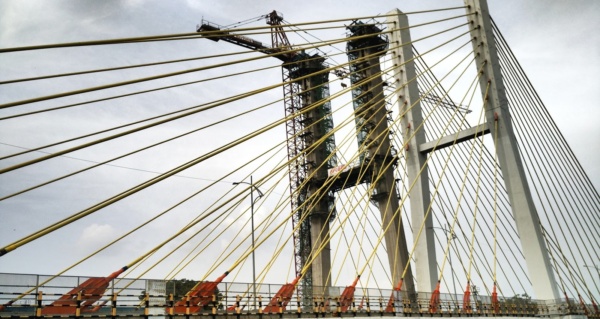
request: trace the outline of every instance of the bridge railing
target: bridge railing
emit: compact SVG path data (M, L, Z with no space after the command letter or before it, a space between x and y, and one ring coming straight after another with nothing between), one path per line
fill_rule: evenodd
M0 273L0 305L7 305L0 312L0 319L18 316L33 316L40 317L70 314L80 317L97 317L128 316L141 317L178 315L173 305L196 283L192 281L172 281L140 279L126 279L116 280L100 295L92 296L83 291L75 292L71 297L75 302L67 304L58 302L90 277L63 276L58 277L43 285L38 285L50 277L41 275L5 274ZM327 289L313 287L311 295L298 296L295 292L289 300L276 300L277 307L269 309L276 315L288 315L310 317L329 315L350 316L391 316L395 315L414 316L432 315L449 316L516 316L547 317L559 315L586 315L590 318L600 318L592 305L582 305L573 300L541 301L522 298L500 298L498 305L493 305L490 297L483 295L472 296L468 305L463 305L463 295L441 294L437 305L432 309L431 293L416 293L396 292L392 295L392 290L357 288L351 301L341 297L345 287L331 287ZM209 302L199 307L193 308L193 303L183 308L183 313L188 312L192 315L255 315L265 311L265 307L276 295L282 285L270 284L256 285L256 299L253 295L254 287L249 283L231 283L225 282L219 284L212 295L206 297ZM85 299L96 297L93 305L85 305ZM69 308L61 312L56 309Z

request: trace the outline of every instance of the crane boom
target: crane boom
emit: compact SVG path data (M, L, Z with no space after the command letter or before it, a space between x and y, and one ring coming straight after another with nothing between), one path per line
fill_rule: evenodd
M247 48L267 53L268 54L271 47L266 45L261 42L245 36L241 35L234 34L227 31L221 32L216 32L207 36L207 38L213 41L217 42L221 40L241 46ZM214 31L222 31L221 26L205 20L203 20L201 25L197 26L197 32Z
M286 63L292 62L294 57L298 54L291 52L292 48L283 29L280 25L283 17L275 11L265 15L268 24L273 26L271 33L272 37L272 45L266 44L246 36L229 32L219 25L205 20L203 19L201 24L197 28L197 32L214 31L219 31L224 30L221 32L217 32L207 35L207 38L216 42L220 40L267 54L274 54L275 57ZM280 52L284 52L281 54L275 54Z

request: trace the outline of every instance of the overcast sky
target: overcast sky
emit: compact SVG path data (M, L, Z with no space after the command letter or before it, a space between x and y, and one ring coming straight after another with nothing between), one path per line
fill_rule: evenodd
M203 18L224 25L260 16L276 9L291 23L383 14L396 7L405 12L461 5L461 1L301 1L150 1L0 0L0 48L43 44L191 32ZM600 126L595 122L600 116L600 34L600 1L542 1L496 0L489 3L491 14L594 185L600 186ZM0 272L54 274L116 235L174 203L157 197L163 194L188 194L221 175L215 167L225 170L245 161L241 152L227 155L226 160L188 171L184 175L205 179L178 179L141 196L136 195L98 217L93 216L16 250L0 259ZM113 102L89 115L82 106L66 113L34 116L4 121L0 128L0 155L18 152L18 147L29 148L168 111L236 94L236 86L260 87L258 78L248 76L224 81L219 89L205 90L200 87L181 89L170 95L158 93L131 100ZM148 173L107 167L48 189L0 202L0 246L5 245L49 224L152 177ZM46 50L0 54L0 80L80 70L209 55L217 44L198 40L132 45ZM0 86L0 104L69 90L210 64L189 62L175 66L163 66L129 73L96 75ZM105 275L124 265L156 241L147 239L154 234L161 239L167 235L164 229L176 230L184 221L170 221L154 227L117 251L105 254L102 260L82 265L69 273L85 275ZM200 141L192 139L183 141L167 151L158 151L121 161L118 165L153 171L162 171L189 157L221 145L220 139L205 138ZM53 160L48 164L5 174L0 177L0 191L2 196L88 165L83 162L63 158ZM75 153L74 157L98 161L106 159L117 149L140 142L158 141L164 135L170 136L187 128L209 123L222 115L212 113L148 132L148 136L124 138L119 142ZM105 93L94 93L0 111L1 116L100 97ZM280 118L279 108L270 108L255 116L265 123ZM138 84L137 90L196 79L188 75L177 80L166 79L156 85ZM276 83L280 75L276 70L260 77L266 83ZM237 130L215 130L225 141L236 137ZM245 109L246 105L236 104L227 110L228 115ZM259 61L253 67L277 66L277 61ZM234 67L208 73L214 77L221 71L236 72ZM280 97L278 90L268 93L272 101ZM193 215L183 207L180 220ZM189 211L205 203L195 202L186 207ZM213 194L202 201L214 202L219 195ZM16 162L12 159L2 162L2 168ZM245 175L239 174L227 180L234 182ZM238 51L235 47L228 45L223 51ZM109 93L118 94L128 90L114 89ZM222 192L231 188L229 183L223 183ZM161 269L149 276L162 277ZM273 136L265 136L263 141L266 145ZM21 161L38 155L17 158ZM344 31L339 29L339 37L344 37ZM262 41L268 42L270 38L262 36ZM261 20L251 25L264 25ZM184 273L193 278L194 272Z

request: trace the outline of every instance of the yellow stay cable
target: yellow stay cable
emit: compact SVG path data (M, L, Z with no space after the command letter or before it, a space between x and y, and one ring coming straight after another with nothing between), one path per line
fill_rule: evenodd
M494 235L493 258L494 256L493 269L493 280L495 286L497 283L497 258L498 260L497 253L497 204L498 180L497 176L498 172L498 153L496 150L494 157L496 165L494 165ZM494 122L494 146L497 150L497 136L498 122L496 119ZM489 88L489 82L487 87L485 96L487 97L487 91Z
M200 246L204 240L205 239L210 238L212 233L217 229L213 228L210 233L206 235L204 239L195 246L180 263L180 264L173 268L169 274L168 273L167 277L177 268ZM171 279L180 272L184 268L188 266L190 262L191 262L196 258L197 258L201 251L200 251L183 266L179 271L175 272L175 273ZM276 145L267 152L269 152L275 148L275 147L279 146L279 148L276 153L278 153L282 151L285 147L285 146L284 142L282 142ZM249 175L256 173L259 168L263 166L267 162L264 162L259 165L259 167L254 169L250 174L243 179L245 179L249 177ZM213 237L213 241L217 239L216 238L220 237L221 234L218 235ZM236 240L235 239L239 234L240 233L236 233L236 235L232 241ZM232 225L234 224L232 223L225 228L227 229ZM244 227L247 226L248 222L244 223ZM208 209L213 206L212 205L207 208ZM261 155L261 156L266 154L266 152ZM281 161L280 163L277 165L281 165Z
M475 137L479 134L480 146L480 152L478 165L475 200L473 221L472 230L470 241L469 261L468 265L467 278L467 286L471 281L471 273L473 261L473 253L474 249L475 233L478 225L477 222L478 205L479 201L479 196L481 176L483 157L483 151L484 147L483 140L483 132L476 132Z
M150 40L169 38L178 38L198 35L198 32L190 32L186 33L168 34L163 35L151 36L135 37L114 39L77 42L54 44L40 45L5 48L0 49L0 53L30 50L46 49L53 48L79 46L112 44L136 42L140 42ZM244 31L248 30L269 29L282 27L301 26L307 25L339 22L386 17L390 15L378 15L374 16L366 16L351 18L326 20L313 22L308 22L282 25L245 28L237 28L234 30L239 30ZM432 10L417 11L404 13L405 14L414 14L434 12L461 9L465 8L465 6L454 7ZM203 32L203 34L208 34L211 32Z
M212 182L212 183L184 199L173 206L162 212L150 219L134 228L100 248L91 254L81 259L70 266L60 271L56 274L51 276L45 280L16 297L14 300L18 300L35 290L82 263L113 245L119 241L145 226L156 220L180 205L199 194L205 190L222 181L227 177L238 171L264 155L263 153L227 174L218 180ZM137 265L133 267L128 267L128 273L135 269ZM268 151L274 150L273 148ZM232 117L237 117L238 115Z
M320 247L318 252L316 253L318 253L325 247L324 245ZM303 274L306 270L306 266L307 266L311 263L309 262L305 267L302 272ZM337 232L337 228L334 232L334 233Z
M328 136L325 136L321 138L321 142L325 140ZM306 181L310 180L310 176L309 179L308 177L304 183L306 183ZM309 201L306 201L302 204L305 205ZM314 143L313 146L319 145L318 144L318 143ZM323 102L322 100L317 103L321 103ZM330 134L329 135L333 133L333 131L328 133ZM333 156L333 153L329 155L332 156ZM328 99L335 97L333 96ZM246 258L247 256L249 254L246 254ZM320 164L323 165L324 163ZM339 95L339 94L340 93L336 94ZM323 196L323 195L324 194L320 195ZM297 208L300 209L300 208L301 207ZM242 258L244 258L243 256ZM313 173L314 175L314 172Z
M202 156L190 162L161 175L149 181L139 185L127 191L113 197L67 218L24 238L5 247L1 250L3 254L7 253L27 243L86 216L117 201L181 171L217 154L211 154L208 156ZM156 123L165 122L199 112L199 111L209 109L227 103L225 102L220 102L213 105L209 106L167 119ZM228 149L245 141L266 131L262 130L250 136L234 142L229 146L222 150ZM269 129L287 121L292 118L308 111L308 109L278 121L271 125ZM263 92L281 85L272 85L272 86L241 95L244 96L249 96L256 92ZM0 170L0 174L5 171L11 170L25 165L22 163L6 169ZM70 150L54 153L53 156L60 155L71 151ZM45 156L35 161L29 161L24 164L40 161L49 156ZM311 76L311 74L295 79L297 80ZM125 135L125 133L116 134L115 136ZM329 72L332 68L327 68L326 71ZM154 122L152 126L157 125ZM136 131L141 128L135 128Z
M464 176L462 182L460 189L458 198L451 226L450 227L446 245L442 262L440 269L440 273L438 281L439 283L442 280L447 259L450 251L451 243L453 239L455 226L458 220L458 216L460 209L468 176L468 173L470 169L474 151L478 140L474 138L470 148ZM485 106L481 109L478 121L478 128L481 123L483 116L485 107ZM473 81L470 86L468 90L469 92L471 90L476 82L479 78L479 74ZM473 89L473 96L475 92ZM462 104L462 100L459 104ZM461 266L463 266L461 262Z
M278 65L271 66L245 71L227 74L210 78L186 82L145 90L137 91L129 93L91 100L49 108L16 114L3 117L0 117L0 121L20 117L73 107L105 101L147 93L194 84L202 83L211 81L221 79L263 71L281 67ZM89 136L96 135L102 132L106 132L120 128L162 117L184 111L186 108L178 111L166 113L162 115L123 125L109 129L81 136L75 138L54 143L31 149L26 152L15 153L0 158L1 159L9 158L36 150L38 150L56 145L63 144L67 142L77 140Z
M273 34L272 28L276 28L282 30L286 27L293 27L297 25L281 25L277 26L269 26L253 27L230 29L211 30L199 31L196 33L188 36L167 38L158 38L144 41L124 42L125 43L131 43L152 42L163 41L184 40L204 38L209 39L217 38L218 39L229 36L234 37L238 36L241 37L252 35L262 35L266 34L271 35ZM443 19L430 21L425 23L417 24L404 27L404 29L414 28L466 17L475 13L469 13L467 14L462 14ZM337 25L321 27L307 27L302 29L302 31L315 31L336 29L348 27L345 24L343 25ZM270 47L261 43L267 51ZM296 32L296 30L288 30L291 32ZM235 33L227 33L230 31L235 31ZM346 22L349 19L345 19Z
M312 45L304 46L289 50L271 53L255 57L220 63L202 67L189 69L181 71L173 72L147 77L124 81L77 90L55 94L29 99L0 104L0 109L52 99L96 91L121 86L143 82L196 72L247 62L255 61L269 57L275 57L282 54L294 53L317 48L321 46L325 46L349 41L350 40L361 39L375 36L373 34L356 36L328 41L320 41L321 45ZM396 30L390 30L382 33L388 33ZM221 31L213 32L214 33L223 32ZM203 32L203 34L212 32ZM449 19L444 19L444 21Z
M389 227L389 224L386 228L386 232ZM412 189L412 186L414 186L414 182L413 184L411 187ZM364 267L363 270L364 272ZM464 59L463 58L463 60L464 60ZM402 204L401 205L402 207ZM397 213L397 212L396 211L396 213ZM409 257L409 259L410 259L410 258ZM362 271L361 270L361 272L362 272Z
M432 112L425 117L423 121L415 131L411 137L409 139L416 134L416 130L417 131L422 128L424 123L426 122L429 117L433 112L433 109ZM410 255L406 264L405 269L403 273L402 278L404 278L406 274L406 272L410 264L410 260L412 256L412 251L411 253L411 257ZM394 218L398 213L401 209L400 208L403 204L405 200L408 197L404 196L401 202L398 210L394 213ZM416 183L417 179L415 179L412 183L407 193L411 193L410 192ZM385 232L384 233L388 230L391 224L390 222L385 228ZM426 164L421 169L419 173L420 175L426 165ZM416 106L416 102L411 105L411 109L415 104ZM454 85L454 84L450 87L450 91ZM379 244L381 241L381 236L379 239ZM463 75L466 70L466 68L463 72ZM364 267L361 272L364 271ZM460 65L461 61L457 66ZM429 160L429 157L426 162ZM415 240L416 244L417 240ZM421 229L422 231L422 226ZM413 250L414 252L414 247Z
M417 244L422 232L425 225L423 222L420 226L417 234L414 239L413 247L409 256L409 260L411 260L414 254ZM424 221L428 218L429 214L430 214L435 195L436 195L441 181L441 176L434 190L434 194L432 195L432 199L425 213ZM451 148L450 154L448 155L442 170L442 177L446 169L449 159L454 149L454 147L456 140L455 136L455 141ZM424 165L420 169L418 174L419 176L427 166L427 164L432 156L432 151L425 161ZM415 178L407 192L408 195L412 189L417 180ZM440 135L443 136L448 128L450 123L451 119L450 120ZM404 270L401 278L404 278L408 269L409 262ZM440 140L437 140L436 144L433 149L434 151L439 144ZM407 195L402 198L402 204L407 197ZM480 74L481 70L480 69L477 76L481 75ZM455 118L456 110L452 117ZM420 128L424 122L418 127ZM468 53L472 55L472 52ZM415 135L413 134L410 138ZM459 133L457 131L456 135Z
M123 67L116 67L90 70L73 72L58 74L53 74L41 76L15 79L11 80L0 81L0 85L14 83L47 79L70 76L111 71L115 71L134 68L159 65L175 63L201 60L214 58L252 53L257 52L253 50L247 50L245 51L238 51L234 52L188 58L156 62L122 66Z
M369 188L370 192L374 188L374 184L372 184ZM391 223L386 226L384 233L388 230ZM319 248L319 252L326 246L324 245L323 245ZM378 242L378 246L381 242L381 237L379 237ZM360 274L363 272L366 267L366 266L358 273ZM396 214L401 210L397 210L394 215L398 215ZM372 255L368 258L371 259L373 255L374 254L370 254ZM412 186L411 184L411 189L413 185L414 186L415 183L414 182ZM382 174L383 173L380 173L380 177ZM403 204L399 205L402 206L402 205ZM386 132L381 132L384 133ZM388 164L389 165L392 163ZM347 216L346 219L348 218ZM337 232L337 229L336 230Z

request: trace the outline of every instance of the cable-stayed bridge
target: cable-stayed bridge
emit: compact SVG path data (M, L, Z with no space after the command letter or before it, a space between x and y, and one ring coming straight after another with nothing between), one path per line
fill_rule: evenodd
M32 147L16 145L2 157L3 212L26 200L28 210L47 212L29 228L23 227L29 211L7 224L15 231L2 235L1 260L14 263L53 245L69 246L69 254L55 254L62 268L51 276L2 274L2 316L137 316L232 315L357 316L384 315L598 316L598 193L558 129L483 3L469 0L462 6L318 21L291 23L276 11L226 27L218 21L199 21L197 32L0 49L0 54L27 57L30 52L132 46L142 50L174 41L191 41L211 48L211 55L165 61L124 62L118 66L41 73L2 79L2 87L29 84L31 89L10 94L0 107L7 132L23 127L32 140L49 141ZM66 276L75 268L113 259L113 266L89 279ZM118 71L140 69L136 77L120 77ZM52 138L60 127L68 137ZM184 97L192 95L194 104L183 105ZM52 80L49 90L35 83ZM169 80L169 85L151 85L157 80ZM165 67L163 72L147 71L152 67ZM65 201L70 195L85 200ZM168 104L154 103L166 97ZM142 170L146 175L128 175Z

